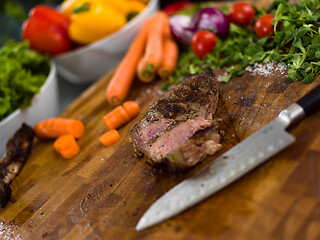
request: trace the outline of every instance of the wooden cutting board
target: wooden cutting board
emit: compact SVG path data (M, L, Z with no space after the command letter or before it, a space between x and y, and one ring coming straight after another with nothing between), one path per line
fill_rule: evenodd
M99 137L107 130L101 118L113 108L105 101L105 90L112 72L97 81L63 112L61 116L83 120L87 132L78 140L81 150L79 155L69 160L62 159L53 149L53 140L37 141L30 157L20 174L12 183L12 198L6 207L0 211L0 239L179 239L197 240L218 239L320 239L320 110L289 130L297 138L296 142L261 166L234 183L190 209L161 224L140 232L135 231L135 226L143 214L152 203L171 188L212 161L218 156L232 147L275 118L281 110L287 107L306 93L320 83L319 76L312 84L294 83L285 76L284 71L272 69L267 71L246 72L242 77L233 78L228 84L220 83L220 97L217 116L223 119L221 128L226 132L222 140L223 148L217 153L187 172L174 174L167 167L155 168L148 165L145 159L137 159L129 140L129 131L145 113L153 101L164 93L159 91L160 81L149 84L143 84L136 81L128 98L138 101L142 110L140 115L119 130L122 139L110 147L104 147L99 142ZM262 65L255 70L262 69Z

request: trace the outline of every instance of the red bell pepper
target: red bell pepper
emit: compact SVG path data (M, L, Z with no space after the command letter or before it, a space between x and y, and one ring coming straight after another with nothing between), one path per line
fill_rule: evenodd
M68 38L68 27L70 23L70 20L56 9L43 5L39 5L30 10L29 14L29 18L23 23L22 30L22 39L30 41L30 47L45 53L48 53L53 55L65 52L71 49L72 45L72 41Z
M178 0L176 1L171 3L164 7L163 10L165 12L170 16L171 15L185 7L191 4L192 3L188 0Z

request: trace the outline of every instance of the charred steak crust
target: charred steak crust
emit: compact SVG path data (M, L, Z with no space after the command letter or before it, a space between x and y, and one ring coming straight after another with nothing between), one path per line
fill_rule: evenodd
M20 129L15 132L14 137L10 138L6 146L6 151L4 155L0 160L0 205L3 209L6 206L11 197L11 190L10 185L11 183L19 173L23 167L29 156L31 152L33 143L33 139L35 135L33 128L24 123L23 123Z
M172 159L172 152L177 152L177 149L185 145L188 140L197 136L197 132L215 125L216 127L216 121L213 120L213 116L216 110L218 101L218 83L212 72L208 73L196 74L187 77L179 84L169 91L166 95L155 102L138 124L135 125L131 131L131 139L137 152L144 154L152 160L156 162L161 162L165 159ZM192 160L186 159L172 162L172 164L184 165L190 161L192 166L197 162L203 160L205 154L200 154L198 158L194 156ZM215 133L215 141L220 141L216 137ZM205 144L204 140L200 145ZM211 153L212 151L203 150Z
M214 112L217 105L218 99L218 88L217 81L214 81L215 78L209 73L204 74L199 74L191 75L185 79L182 83L178 85L170 91L168 92L166 96L160 99L153 104L150 109L150 114L157 112L164 118L172 119L177 120L183 120L193 118L200 115L212 117L211 113Z

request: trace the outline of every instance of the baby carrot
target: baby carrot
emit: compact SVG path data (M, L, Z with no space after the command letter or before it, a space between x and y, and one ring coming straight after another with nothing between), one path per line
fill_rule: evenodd
M106 92L106 96L107 100L110 104L115 106L121 104L126 98L135 76L138 63L143 54L144 49L147 36L147 31L149 23L149 20L147 20L136 37L133 41L128 50L126 54L117 68L108 85Z
M63 158L68 159L73 157L78 154L78 153L80 149L76 141L74 136L70 134L65 134L56 139L54 143L54 147L57 152L60 153Z
M163 35L166 30L165 25L167 21L167 15L163 12L159 11L152 17L150 25L148 32L146 45L145 52L143 58L139 61L137 69L137 73L140 80L144 82L151 82L155 78L157 70L162 62L163 54Z
M122 104L123 107L126 111L130 117L131 118L133 118L139 114L140 110L140 108L137 102L133 101L127 101Z
M105 146L109 146L115 143L120 137L120 136L117 130L113 129L111 130L110 130L103 134L99 139L100 142Z
M178 46L176 42L170 37L166 37L168 38L165 38L163 51L164 55L162 62L158 70L158 75L162 78L166 78L171 75L174 71L175 70L178 57Z
M35 133L38 138L55 138L65 134L70 134L74 136L75 138L79 138L83 135L84 131L85 128L83 123L79 120L66 118L61 118L58 117L54 118L50 118L40 122L36 123L34 127Z
M121 105L117 107L110 112L106 114L103 118L103 120L106 125L110 130L113 129L117 129L129 121L130 121L131 118L130 117L124 108Z

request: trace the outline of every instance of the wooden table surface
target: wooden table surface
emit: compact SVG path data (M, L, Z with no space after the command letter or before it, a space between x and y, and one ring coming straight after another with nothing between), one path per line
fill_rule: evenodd
M140 232L135 231L135 227L141 216L154 201L171 188L212 161L218 156L275 118L281 110L287 107L306 93L320 83L319 77L311 84L295 83L288 79L282 71L272 71L265 75L247 72L241 77L233 78L228 84L220 83L220 97L217 114L223 120L221 127L225 132L222 142L223 148L215 155L208 158L202 163L184 173L174 174L166 167L156 168L149 166L144 158L136 159L132 145L128 140L130 128L144 115L151 103L163 93L159 91L160 81L149 84L143 84L136 81L128 99L138 100L142 110L140 115L119 130L122 139L110 147L104 147L99 142L99 136L107 130L102 120L103 116L113 108L105 101L105 90L112 72L97 81L63 112L60 116L81 119L86 127L86 132L78 142L81 149L80 154L69 160L62 159L54 150L52 140L36 142L30 157L20 174L11 184L12 198L6 207L0 211L0 239L167 239L205 240L210 239L309 239L320 239L320 110L289 130L296 138L296 142L244 177L190 209L160 224Z

